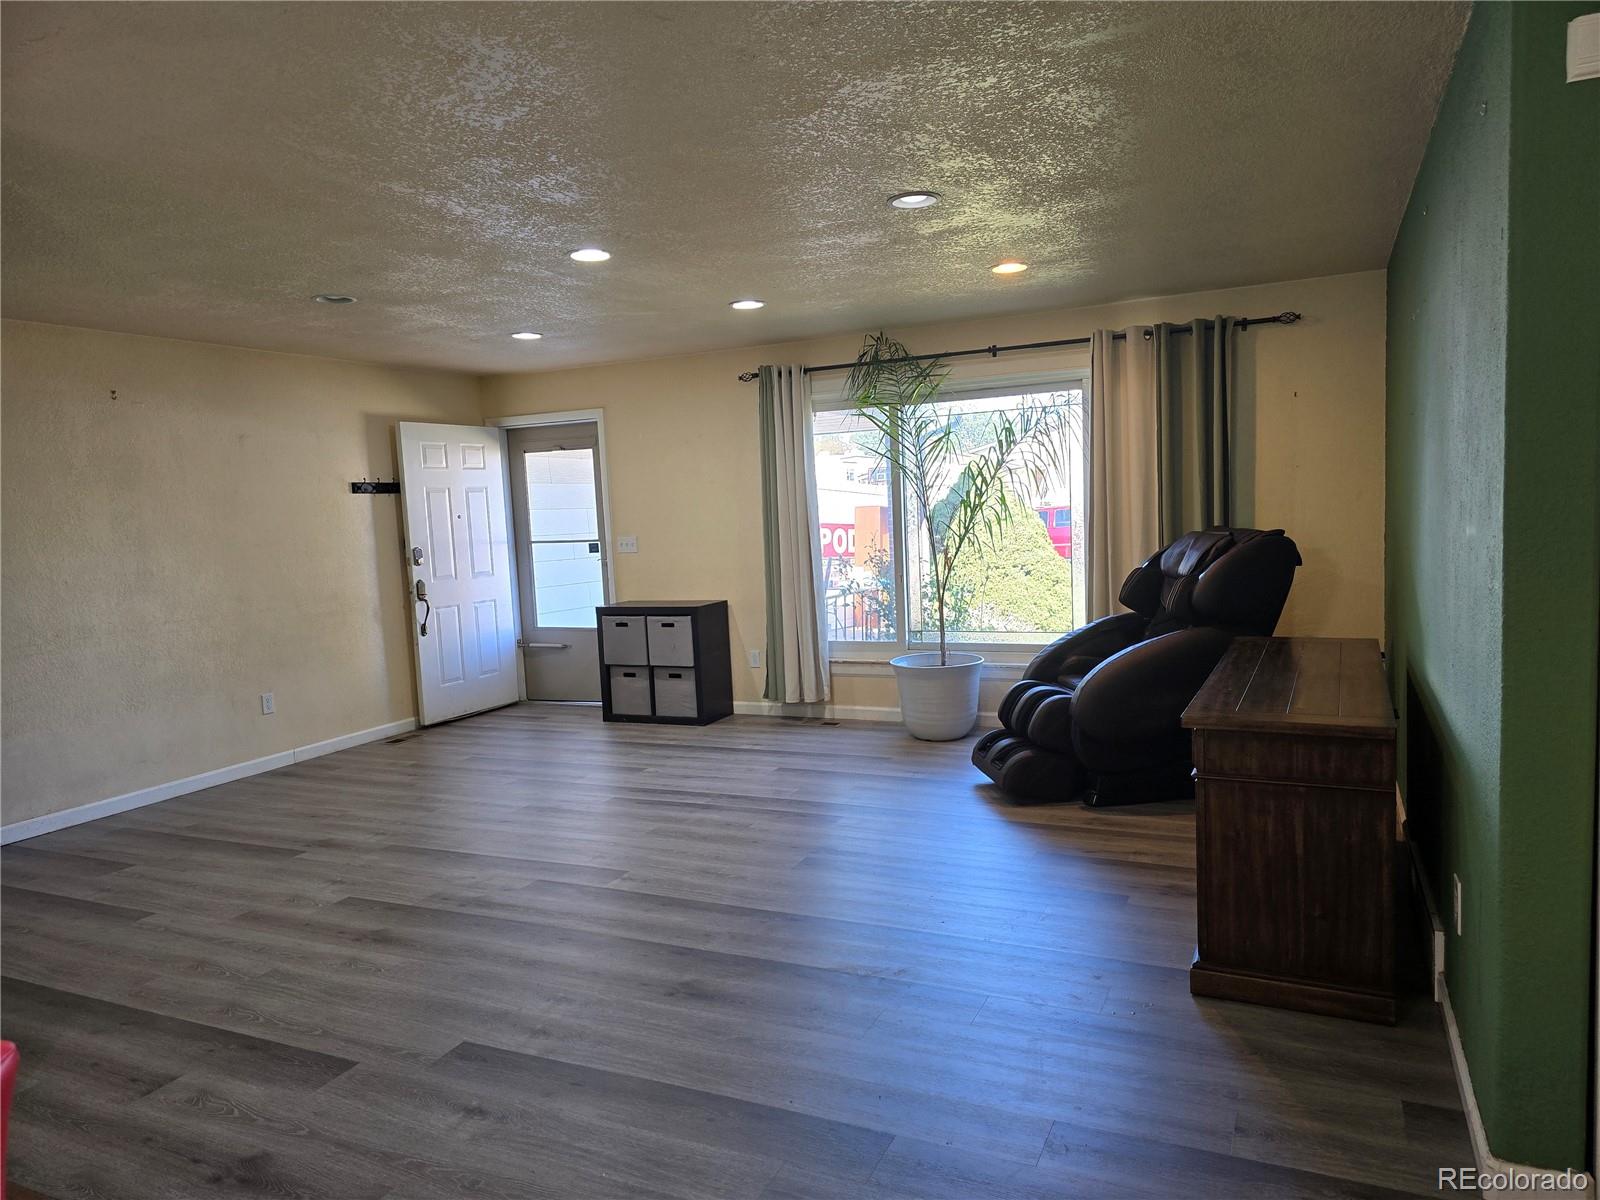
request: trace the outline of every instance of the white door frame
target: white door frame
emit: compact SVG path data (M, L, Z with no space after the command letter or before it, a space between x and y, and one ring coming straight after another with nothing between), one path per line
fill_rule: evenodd
M599 476L602 525L606 536L610 541L601 557L607 603L616 603L613 557L615 550L615 536L611 513L606 435L603 409L585 409L497 417L484 420L487 427L514 428L594 422L597 435L597 461ZM520 598L518 608L518 639L525 636L521 620ZM527 695L526 680L519 674L523 697ZM507 487L509 496L509 453L507 459ZM519 652L518 660L521 673L523 657Z

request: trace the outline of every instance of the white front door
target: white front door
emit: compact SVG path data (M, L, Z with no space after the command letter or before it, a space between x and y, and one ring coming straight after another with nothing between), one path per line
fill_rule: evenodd
M427 725L519 701L514 588L516 566L509 543L505 433L497 428L401 422L397 427L408 570L411 582L412 622L421 724Z

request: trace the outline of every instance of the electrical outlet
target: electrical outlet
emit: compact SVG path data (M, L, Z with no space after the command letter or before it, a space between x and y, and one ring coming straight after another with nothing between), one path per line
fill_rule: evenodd
M263 715L272 715L275 711L275 705L274 694L270 692L260 694L261 711Z
M1463 908L1462 895L1462 885L1459 875L1452 873L1452 897L1454 933L1460 937L1462 933L1462 912Z
M759 649L748 650L747 657L749 667L753 669L762 667L762 651Z
M638 540L637 536L631 535L619 536L617 540L617 552L623 554L633 554L638 552Z

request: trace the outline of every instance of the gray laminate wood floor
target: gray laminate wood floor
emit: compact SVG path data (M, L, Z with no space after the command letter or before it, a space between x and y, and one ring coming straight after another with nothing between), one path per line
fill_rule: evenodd
M5 848L3 855L3 1031L24 1054L8 1156L12 1182L50 1197L530 1197L817 1198L1310 1197L1434 1194L1434 1169L1471 1160L1438 1013L1419 1000L1396 1029L1191 998L1185 984L1194 935L1193 820L1190 806L1010 808L967 763L969 743L916 744L896 728L735 718L704 729L604 725L591 709L527 705L356 749Z

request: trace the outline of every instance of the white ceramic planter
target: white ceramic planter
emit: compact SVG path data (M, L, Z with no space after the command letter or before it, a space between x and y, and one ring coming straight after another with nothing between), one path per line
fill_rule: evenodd
M979 681L983 657L972 653L950 652L948 665L940 665L938 651L906 654L890 660L897 680L903 724L913 736L923 740L945 741L961 738L971 731L977 721L979 706Z

